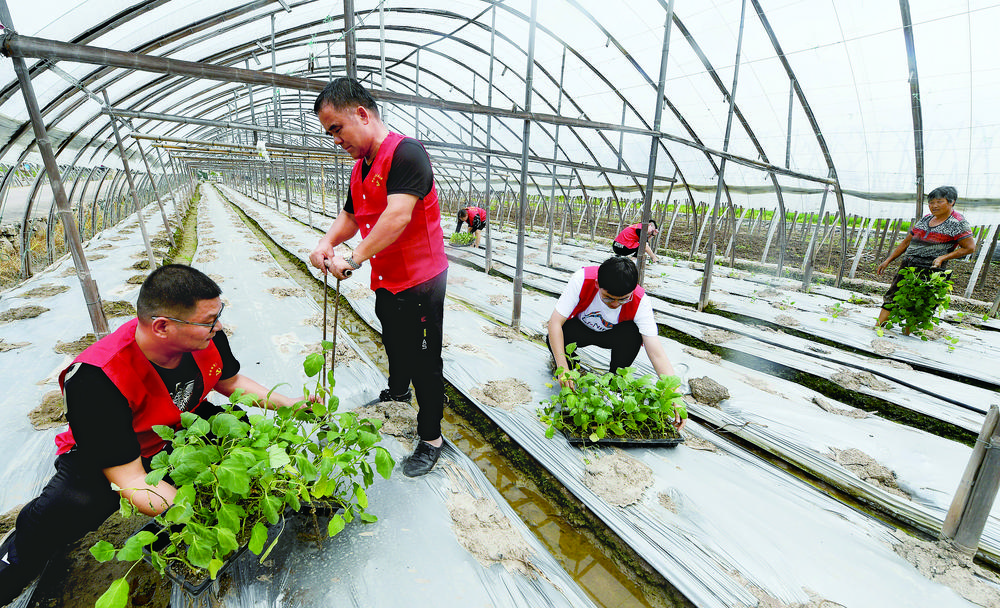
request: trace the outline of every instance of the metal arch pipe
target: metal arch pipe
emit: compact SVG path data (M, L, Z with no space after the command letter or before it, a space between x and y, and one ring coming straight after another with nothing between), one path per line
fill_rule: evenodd
M22 281L32 276L30 257L30 218L38 191L40 187L42 178L47 174L43 171L39 171L29 192L21 227L21 256L22 260L21 273Z
M41 154L59 212L65 217L64 223L66 235L91 319L95 333L99 338L108 333L108 328L96 284L91 278L86 259L83 254L80 236L72 216L60 178L58 166L56 162L26 64L22 58L17 58L12 61L31 121L36 143ZM8 27L13 29L13 24L6 0L0 0L0 19Z
M828 180L832 180L832 185L837 201L842 223L841 230L841 262L835 286L840 286L846 266L847 239L846 230L846 210L843 198L843 193L829 147L826 142L815 116L796 77L760 4L760 0L750 0L753 4L758 17L770 40L777 56L783 66L806 116L827 164L829 173Z
M900 10L903 26L902 30L904 38L908 62L911 110L912 117L915 159L916 194L914 219L922 218L925 181L924 152L922 118L922 108L920 96L919 84L911 15L908 0L899 0Z
M10 184L15 178L16 170L20 163L13 163L3 176L2 181L0 181L0 222L2 222L5 207Z
M86 228L85 224L86 218L84 214L85 206L85 198L87 190L95 172L99 171L99 167L93 167L90 170L84 183L79 200L79 215L80 219L78 224L82 238L86 233ZM93 225L93 217L92 219L92 227ZM93 231L91 235L93 237Z

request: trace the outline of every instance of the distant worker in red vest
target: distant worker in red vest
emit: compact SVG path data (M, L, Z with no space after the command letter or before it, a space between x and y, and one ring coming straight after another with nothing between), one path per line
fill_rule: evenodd
M457 222L455 230L456 233L460 231L463 223L468 223L470 233L473 233L475 237L474 246L479 249L480 243L481 231L486 226L487 218L487 213L485 209L474 206L469 207L459 210L457 214Z
M156 424L181 429L181 412L191 412L205 419L224 410L206 399L212 390L227 397L239 388L256 397L259 405L273 409L296 404L294 400L269 390L241 373L219 319L224 309L219 286L202 272L185 265L167 265L154 270L143 283L136 303L137 317L87 348L59 376L67 411L69 429L57 436L56 472L39 496L20 509L15 528L0 545L0 606L11 602L41 571L54 552L94 530L119 508L120 498L128 499L140 512L153 516L169 508L177 491L168 481L146 484L151 458L164 449L165 443L152 429ZM123 489L115 492L111 484Z
M613 251L616 256L636 256L639 248L640 240L640 233L642 226L641 222L629 226L622 230L615 238L612 247ZM650 220L647 229L647 240L658 234L658 228L655 220ZM647 243L645 250L645 254L649 257L651 262L655 263L659 260Z
M569 368L565 349L568 344L576 343L577 347L596 346L611 350L610 371L615 372L621 367L631 366L642 346L658 375L675 375L675 371L660 342L651 304L642 287L638 285L638 270L631 260L621 257L612 257L598 266L585 267L572 274L549 319L547 341L557 368ZM570 380L560 377L559 381L564 386L570 386ZM685 423L678 418L678 427Z
M382 339L389 365L388 388L380 392L379 401L411 402L411 381L419 403L417 430L420 440L403 467L404 474L411 477L427 474L435 465L443 445L441 426L444 399L442 347L443 335L443 315L448 263L444 248L440 209L429 157L421 142L389 131L380 118L375 100L358 81L341 77L328 84L315 100L314 110L325 132L356 160L350 178L350 188L343 208L310 256L310 263L342 280L348 277L344 272L358 270L366 260L371 264L371 287L376 297L375 312L382 325ZM360 231L362 240L353 251L339 257L333 249Z

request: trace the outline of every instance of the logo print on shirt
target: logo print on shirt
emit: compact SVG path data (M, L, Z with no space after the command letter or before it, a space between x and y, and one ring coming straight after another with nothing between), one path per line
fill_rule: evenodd
M377 188L380 187L384 178L380 174L376 173L372 175L371 174L370 178L372 185Z
M599 325L603 327L607 330L612 328L613 324L604 319L599 311L594 311L581 317L581 320L584 324L595 328Z

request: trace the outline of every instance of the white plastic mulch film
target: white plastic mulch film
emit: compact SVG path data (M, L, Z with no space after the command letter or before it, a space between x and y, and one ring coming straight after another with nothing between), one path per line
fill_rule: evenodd
M1000 595L998 586L973 578L951 588L913 566L936 551L802 483L724 439L730 433L817 474L867 501L872 501L923 528L939 527L970 450L965 446L873 416L796 384L738 364L711 359L665 338L663 344L687 382L708 375L728 388L731 396L716 409L692 402L691 409L723 430L720 437L692 422L685 444L675 449L628 449L624 452L649 474L649 486L624 483L609 496L588 486L591 463L618 454L617 450L578 450L559 437L546 440L535 410L550 393L549 356L543 345L510 332L511 283L468 267L482 264L483 250L450 249L445 358L445 376L695 604L701 606L753 606L763 601L781 602L774 605L919 605L929 597L948 606L992 605ZM589 244L556 246L552 269L538 264L545 254L545 239L526 239L524 284L551 294L560 290L571 269L608 255ZM294 230L305 209L295 208L296 220L289 220L227 187L222 191L256 221L267 222L283 247L304 259L312 233ZM522 333L540 339L556 298L531 291L523 294ZM377 329L366 264L342 288L356 311ZM667 260L648 267L651 295L684 287L686 271ZM513 267L515 246L512 235L494 228L494 270L504 275ZM495 403L489 387L522 382L530 392L519 404ZM997 518L988 521L980 551L997 556ZM940 408L929 392L909 392L903 407ZM852 457L888 472L891 483L883 483L853 467ZM702 326L695 331L716 330L717 319L673 311ZM599 368L608 365L605 352L584 349L585 361ZM655 299L659 322L670 324L671 305ZM874 385L884 399L895 399L888 379ZM774 333L775 353L795 347ZM846 356L843 364L855 373L863 363ZM826 346L828 357L835 360L849 354ZM636 363L642 371L653 371L642 353ZM855 327L865 321L840 319L840 326ZM907 338L900 348L908 350L920 340ZM632 502L620 503L622 495L639 496ZM316 228L330 219L314 216ZM891 367L904 376L917 372ZM771 290L788 289L779 282Z

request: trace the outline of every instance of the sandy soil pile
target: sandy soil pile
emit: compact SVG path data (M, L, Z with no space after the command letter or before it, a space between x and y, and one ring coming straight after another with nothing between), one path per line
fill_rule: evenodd
M532 551L524 539L512 526L510 522L500 511L496 502L485 498L478 499L466 493L454 493L449 497L448 506L453 522L453 529L460 544L464 547L485 567L498 563L502 564L508 571L534 577L537 571L536 567L531 563Z
M528 403L531 399L531 388L523 381L516 378L506 378L497 380L492 380L478 387L474 387L471 392L478 401L487 405L509 411L513 411L517 405Z
M643 492L653 484L654 479L652 471L647 465L631 457L621 449L613 448L609 451L603 452L592 451L588 455L583 483L609 504L619 506L626 506L637 502L641 499Z

